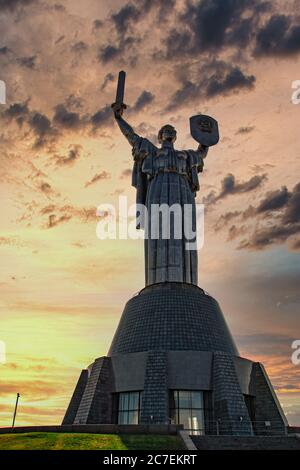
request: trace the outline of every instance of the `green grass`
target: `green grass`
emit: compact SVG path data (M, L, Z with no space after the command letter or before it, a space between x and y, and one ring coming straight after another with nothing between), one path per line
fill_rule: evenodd
M41 433L28 433L0 434L0 450L180 450L184 449L183 444L178 436L154 435L137 435L95 434L73 433Z

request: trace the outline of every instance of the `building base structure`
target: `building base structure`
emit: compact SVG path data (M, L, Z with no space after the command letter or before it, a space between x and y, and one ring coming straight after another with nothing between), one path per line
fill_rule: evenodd
M288 424L266 372L262 364L240 357L217 301L194 284L174 283L159 283L145 288L127 302L107 356L98 358L86 369L82 370L62 424L180 424L192 434L237 435L264 435L285 434Z

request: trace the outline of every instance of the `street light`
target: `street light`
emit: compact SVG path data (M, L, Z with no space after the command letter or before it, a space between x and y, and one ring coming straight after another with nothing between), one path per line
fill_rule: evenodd
M16 416L18 404L19 399L20 395L21 394L17 393L16 403L15 406L14 413L13 417L12 428L14 428Z

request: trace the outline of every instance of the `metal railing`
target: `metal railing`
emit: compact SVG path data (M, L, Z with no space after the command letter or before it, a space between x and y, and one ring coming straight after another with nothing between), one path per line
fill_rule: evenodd
M229 420L220 419L216 420L206 421L203 429L185 429L192 435L204 435L227 436L234 435L247 436L280 436L288 434L288 428L281 420L265 421L261 421L249 422L249 420Z

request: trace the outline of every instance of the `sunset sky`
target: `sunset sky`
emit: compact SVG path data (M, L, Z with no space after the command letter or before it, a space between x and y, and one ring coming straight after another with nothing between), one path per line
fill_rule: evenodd
M179 133L175 148L197 148L189 132L189 117L200 112L210 114L219 121L221 138L219 144L210 150L201 179L197 202L205 202L205 243L199 254L199 285L219 301L243 357L264 363L290 423L300 425L300 367L291 363L292 342L300 337L300 106L292 103L292 82L300 79L300 1L226 0L109 0L0 0L0 80L6 81L7 105L0 105L1 206L0 263L0 340L6 343L7 363L0 365L0 427L11 425L16 392L21 394L17 425L60 424L81 370L96 358L106 354L126 301L144 286L143 242L130 240L98 240L96 236L96 208L103 203L118 204L119 195L125 195L132 204L136 195L130 179L132 160L130 148L114 122L110 106L114 99L118 71L124 69L127 73L125 102L129 105L125 116L137 132L156 143L156 133L163 124L172 123Z

